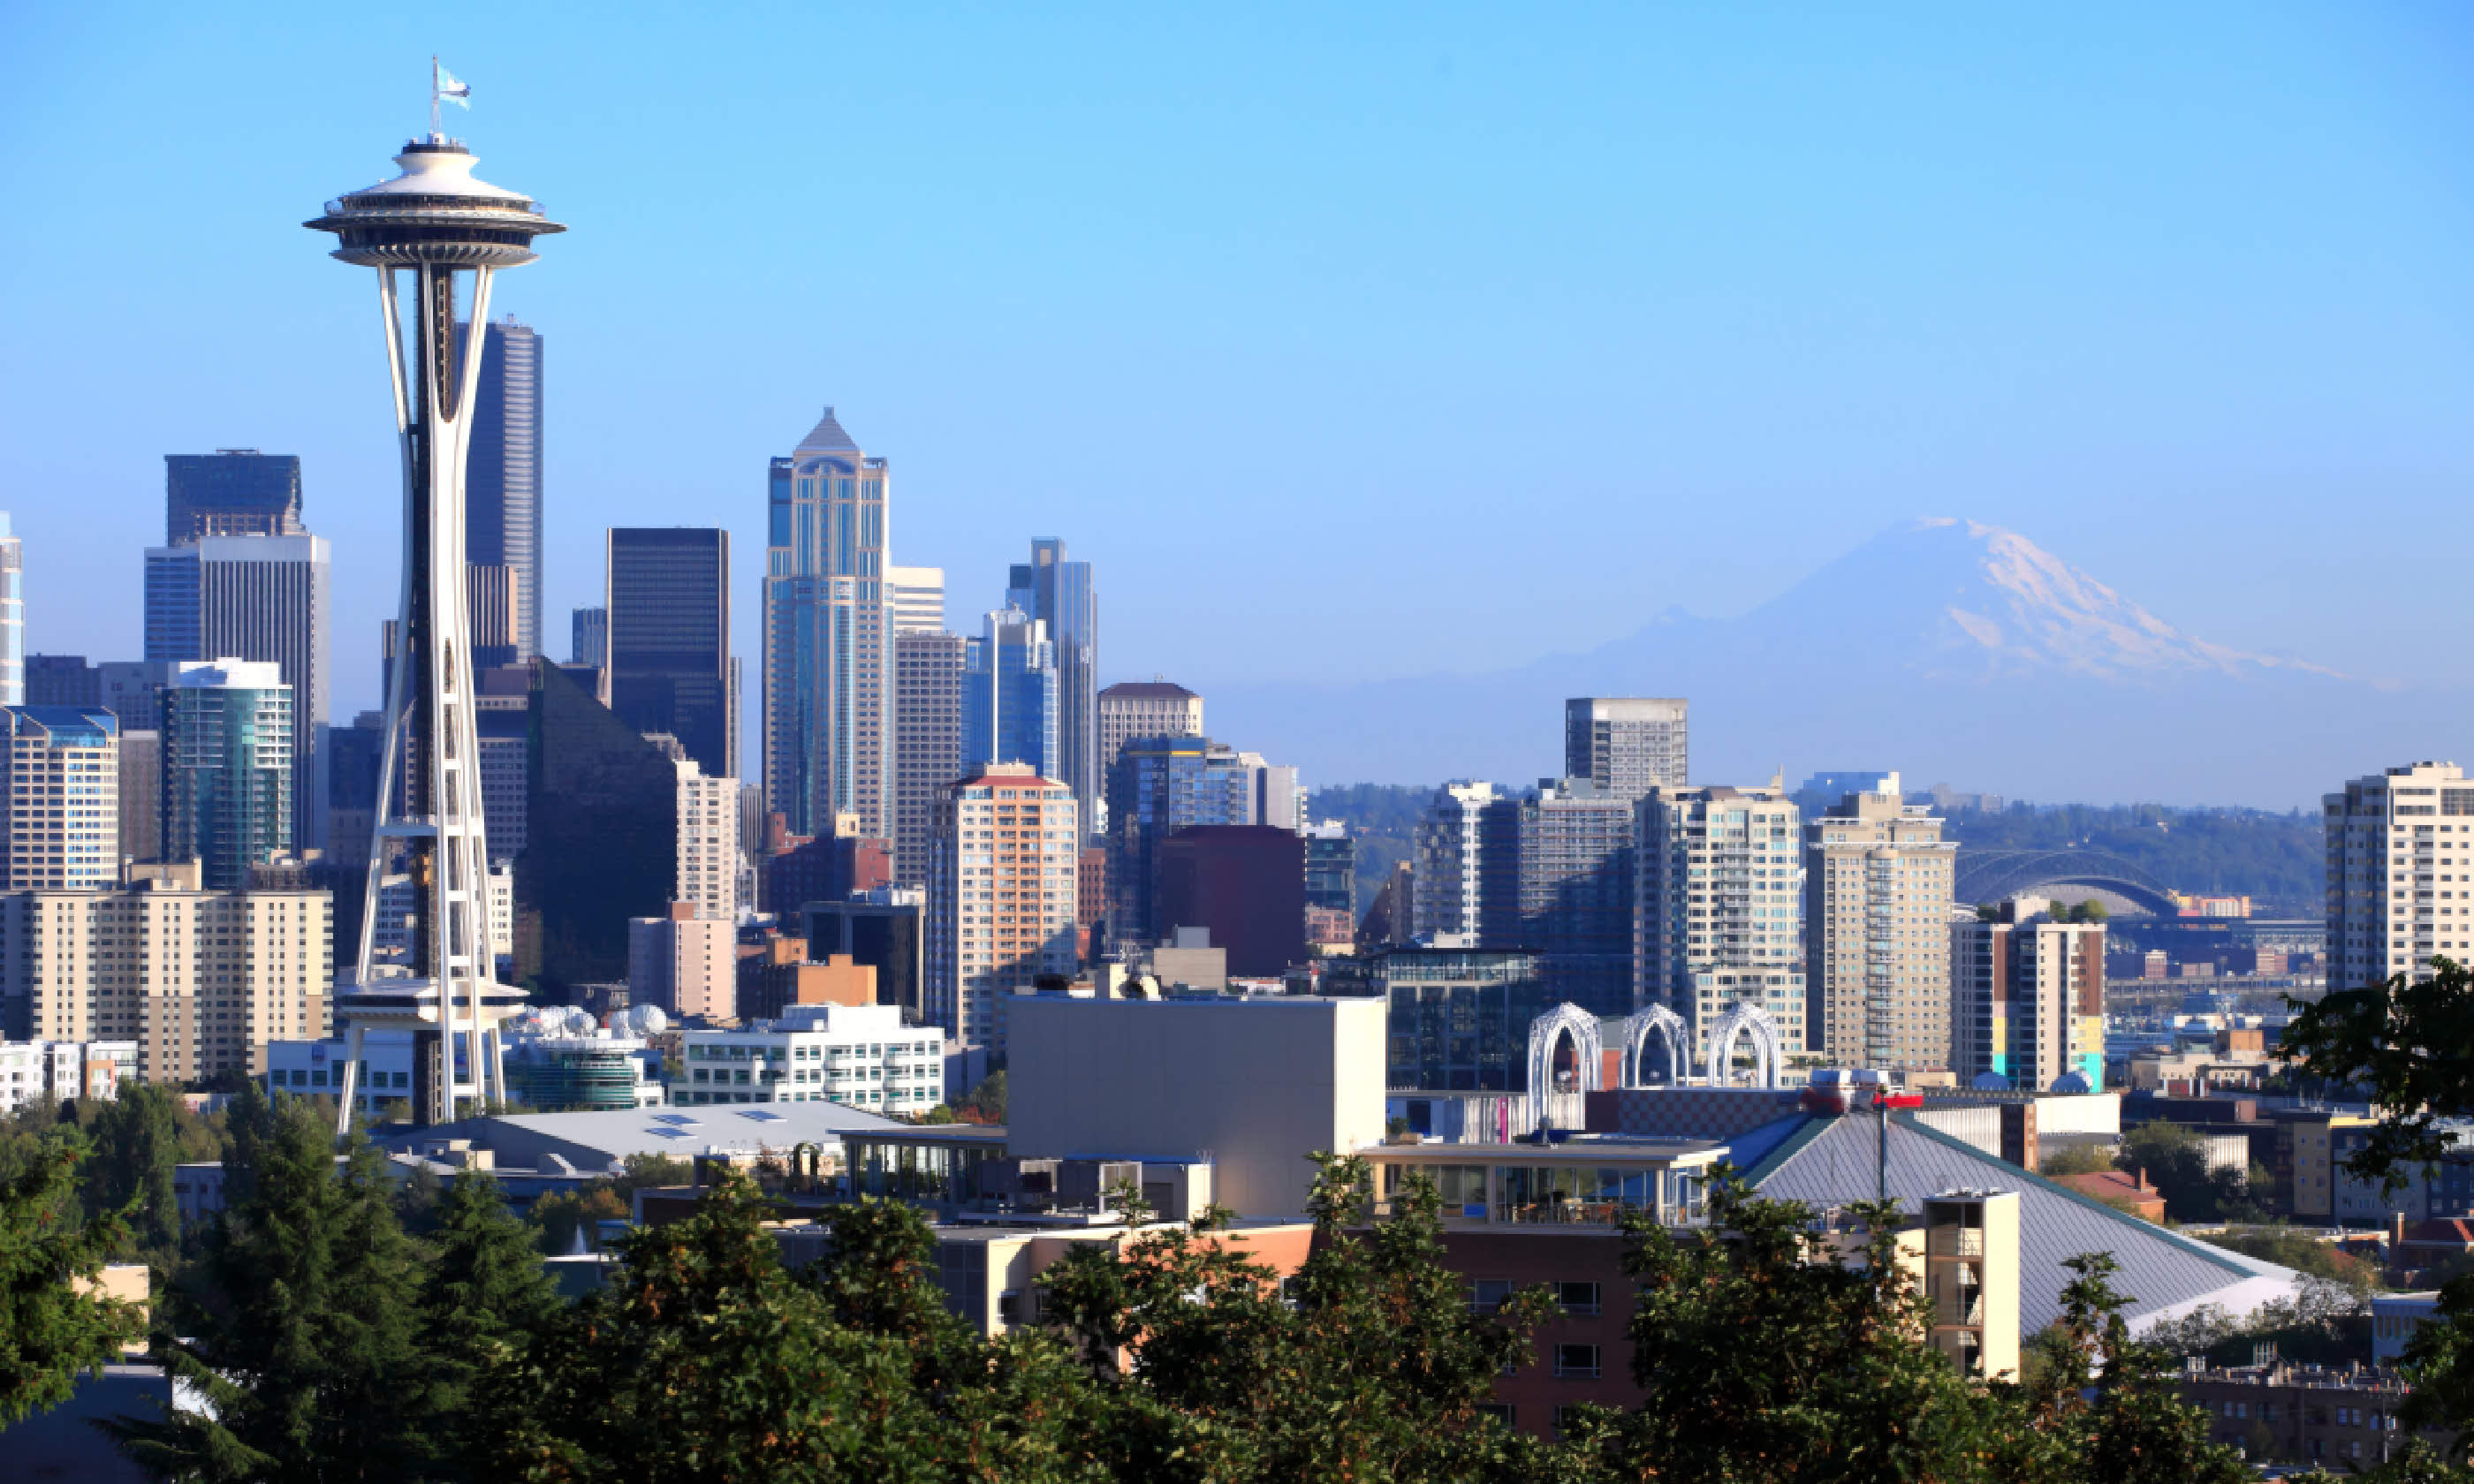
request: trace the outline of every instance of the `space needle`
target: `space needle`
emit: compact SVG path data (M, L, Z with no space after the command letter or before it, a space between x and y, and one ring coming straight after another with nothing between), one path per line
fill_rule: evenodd
M438 128L441 98L465 106L469 90L434 63L430 132L395 156L399 176L331 201L306 227L336 234L335 258L376 270L403 473L403 517L398 640L385 701L386 737L354 984L332 1000L351 1029L338 1107L338 1134L349 1128L367 1029L411 1030L414 1039L412 1110L421 1123L452 1122L464 1097L504 1098L497 1044L501 1021L524 1000L521 991L496 982L490 930L484 820L465 596L467 457L493 278L497 270L534 262L533 238L561 230L529 197L477 180L474 156ZM400 915L379 945L380 901Z

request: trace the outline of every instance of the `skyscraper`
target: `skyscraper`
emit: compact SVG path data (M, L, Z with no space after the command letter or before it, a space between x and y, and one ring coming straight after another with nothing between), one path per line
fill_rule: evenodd
M2093 1091L2103 1087L2104 925L2054 922L2038 902L2005 902L1998 920L1948 923L1953 979L1950 1065L1964 1088L1987 1078L1986 1086L2039 1091Z
M1486 916L1486 815L1498 798L1492 782L1467 781L1439 787L1416 830L1414 934L1442 945L1469 947L1478 945Z
M837 813L857 813L864 835L889 837L894 816L894 720L891 710L894 613L888 567L889 510L886 460L864 455L829 407L789 457L772 459L768 473L768 552L764 602L764 707L763 762L765 807L783 816L793 834L829 834Z
M1099 733L1099 765L1104 785L1112 789L1115 766L1126 743L1132 739L1164 736L1199 737L1204 735L1203 697L1181 686L1158 678L1149 682L1118 682L1100 692L1096 700Z
M399 177L337 198L307 227L336 234L335 258L377 272L406 500L399 657L391 675L382 730L392 738L379 789L380 816L368 876L369 900L352 993L340 997L351 1024L337 1131L352 1112L366 1031L373 1025L410 1031L415 1041L413 1112L424 1123L454 1120L465 1095L505 1097L497 1051L498 1024L522 996L496 982L482 794L472 706L472 654L465 629L467 456L481 361L456 324L487 323L496 272L534 261L531 240L562 229L523 195L478 180L469 150L436 131L437 77L433 74L433 132L409 142L396 157ZM404 955L381 967L376 958L376 898L390 874L408 878L411 918ZM408 314L400 298L407 275L414 299Z
M1570 1002L1600 1016L1623 1016L1633 1012L1634 802L1581 778L1568 778L1541 785L1535 795L1499 799L1490 805L1481 829L1480 947L1527 950L1536 955L1537 974L1556 1002Z
M894 637L894 881L907 886L924 886L929 878L937 791L962 775L962 719L966 639L959 634L933 632L900 632Z
M613 528L608 532L606 576L609 621L610 708L638 732L672 734L710 778L737 777L737 685L729 649L730 561L728 531L699 528Z
M1059 669L1055 646L1049 641L1045 625L1015 606L986 614L982 637L970 641L965 663L962 758L965 770L1002 761L1024 763L1045 776L1060 775Z
M1746 1003L1767 1012L1783 1048L1806 1045L1807 1000L1801 929L1803 854L1799 814L1780 784L1756 788L1712 787L1655 790L1638 802L1636 828L1635 1000L1639 1007L1664 1003L1686 1020L1697 1040L1731 1007Z
M608 610L604 607L575 607L571 611L570 661L574 664L604 668L608 662Z
M102 890L117 883L119 860L118 721L101 706L0 706L0 739L6 742L7 778L0 784L6 818L0 818L0 890Z
M621 721L563 669L536 659L529 705L527 774L528 843L515 864L517 971L558 998L573 985L620 979L627 973L629 919L667 916L679 883L679 766L670 754Z
M1042 975L1071 976L1078 967L1076 922L1077 811L1069 791L1024 765L991 764L947 785L939 801L928 912L928 1018L965 1043L1002 1054L1007 1042L1007 1006L1014 994L1033 989Z
M2462 963L2474 956L2474 907L2436 906L2433 898L2436 872L2474 863L2474 781L2454 762L2424 760L2351 780L2341 791L2323 796L2326 841L2326 936L2329 989L2361 989L2401 974L2415 982L2432 977L2434 953Z
M1610 792L1634 800L1658 787L1684 788L1688 782L1688 703L1682 699L1618 698L1575 698L1566 701L1566 776L1588 779Z
M24 657L25 705L36 706L98 706L102 705L101 674L81 656L34 654Z
M156 730L122 729L117 737L118 812L118 858L133 862L159 862L161 858L161 734Z
M182 662L164 696L161 767L163 854L171 861L198 860L204 890L241 891L250 887L250 869L290 850L294 836L294 696L275 662L230 658Z
M1058 761L1050 771L1074 790L1081 810L1080 825L1086 841L1098 832L1099 802L1104 793L1097 707L1097 602L1090 562L1067 561L1067 547L1061 539L1034 539L1030 562L1011 567L1008 601L1044 625L1049 642L1054 646L1058 679Z
M506 568L505 602L516 659L542 653L542 336L509 315L486 323L478 387L473 406L467 488L467 560L473 566Z
M943 632L945 625L945 574L941 567L894 565L888 568L888 586L893 611L893 626L896 634Z
M169 660L104 661L96 666L100 688L100 703L118 716L123 732L159 730L162 688L170 683L177 662Z
M262 535L286 536L306 534L302 522L302 477L298 456L261 454L256 449L226 448L209 455L166 455L166 545L182 545L207 537Z
M1850 793L1806 822L1806 933L1808 1043L1837 1065L1905 1070L1946 1067L1951 1055L1950 913L1956 844L1941 840L1942 824L1927 802L1910 802L1902 797L1898 774L1888 774L1881 788Z
M277 663L293 699L292 799L297 802L287 850L319 847L321 786L316 745L328 706L330 561L327 541L309 534L203 536L182 544L147 549L145 561L145 633L147 660L170 662L231 658Z
M1258 771L1232 748L1206 738L1163 736L1130 740L1120 754L1109 804L1107 932L1120 947L1158 942L1172 925L1159 916L1157 853L1162 841L1192 825L1257 825Z
M0 511L0 705L21 705L25 701L22 545L12 532L8 513Z

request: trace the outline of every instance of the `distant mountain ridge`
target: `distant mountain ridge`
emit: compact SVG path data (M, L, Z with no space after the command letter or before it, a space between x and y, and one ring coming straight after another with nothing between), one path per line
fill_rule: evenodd
M1691 700L1695 781L1739 781L1835 768L1898 767L1920 785L1939 778L2036 799L2296 805L2350 778L2411 757L2447 756L2474 708L2457 692L2402 696L2300 658L2257 654L2189 634L2014 530L1939 516L1902 523L1833 561L1736 620L1708 620L1670 609L1627 637L1488 675L1417 677L1345 686L1202 684L1212 734L1301 765L1314 782L1411 781L1471 776L1523 783L1561 771L1561 702L1573 695L1682 695Z

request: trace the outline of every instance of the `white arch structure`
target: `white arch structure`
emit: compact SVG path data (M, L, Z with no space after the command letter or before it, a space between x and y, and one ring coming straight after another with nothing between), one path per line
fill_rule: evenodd
M1782 1058L1775 1022L1764 1009L1757 1004L1739 1003L1733 1006L1711 1025L1704 1065L1707 1081L1711 1087L1727 1087L1734 1045L1739 1037L1750 1037L1755 1060L1755 1087L1777 1089Z
M1646 1087L1644 1060L1649 1036L1661 1036L1665 1049L1666 1086L1684 1086L1690 1069L1690 1038L1684 1020L1672 1009L1656 1004L1628 1017L1623 1023L1621 1087L1635 1088Z
M1580 1090L1599 1090L1603 1083L1602 1039L1597 1017L1567 1001L1535 1017L1530 1027L1528 1089L1534 1099L1552 1092L1554 1048L1564 1033L1571 1034L1577 1058L1577 1085Z

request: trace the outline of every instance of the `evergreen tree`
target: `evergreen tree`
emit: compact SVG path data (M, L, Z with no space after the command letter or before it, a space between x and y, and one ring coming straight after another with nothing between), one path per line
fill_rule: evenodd
M424 1369L412 1329L417 1298L410 1250L384 1192L376 1154L356 1138L339 1162L329 1127L309 1109L246 1085L233 1105L226 1180L227 1209L208 1230L193 1285L179 1294L158 1343L174 1376L200 1391L209 1408L117 1421L108 1427L133 1458L161 1474L185 1481L378 1479L414 1477L425 1429Z
M135 1250L166 1257L177 1251L181 1233L179 1209L174 1188L177 1166L182 1156L180 1101L170 1089L158 1084L130 1084L117 1089L117 1096L91 1109L85 1124L96 1153L83 1193L89 1213L129 1209Z
M509 1213L493 1174L467 1168L445 1187L431 1207L436 1253L422 1281L417 1330L428 1360L426 1411L438 1420L428 1440L437 1478L485 1480L509 1472L508 1441L521 1432L523 1415L540 1384L541 1357L536 1351L565 1308L541 1263L530 1230Z
M116 1359L122 1342L142 1328L133 1308L81 1288L95 1281L113 1250L127 1239L127 1222L115 1211L82 1219L77 1208L75 1171L86 1150L74 1131L47 1136L18 1168L0 1179L0 1427L66 1400L75 1389L77 1371Z

